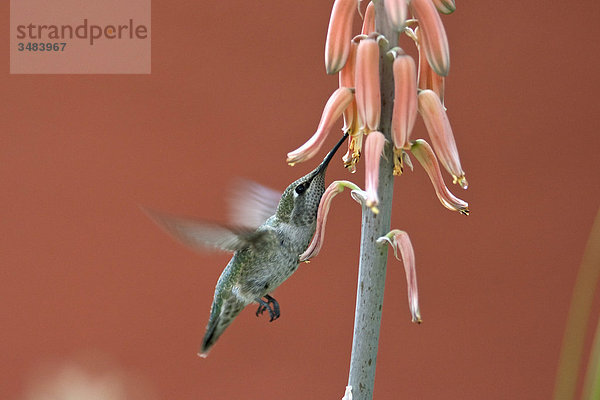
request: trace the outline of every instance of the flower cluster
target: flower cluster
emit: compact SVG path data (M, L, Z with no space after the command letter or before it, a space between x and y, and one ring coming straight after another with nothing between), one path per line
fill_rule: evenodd
M442 206L465 215L469 213L468 204L451 193L443 179L440 164L460 187L467 189L467 183L444 102L445 78L449 75L450 63L449 45L440 14L451 14L455 9L454 0L373 0L382 4L376 7L372 1L367 5L360 34L353 37L352 30L354 16L359 12L360 0L334 0L325 46L325 65L327 74L339 74L339 87L328 100L316 132L305 144L288 154L287 162L291 164L307 160L318 152L336 121L343 117L344 122L343 131L349 135L347 152L342 158L345 167L354 173L361 156L365 156L365 191L360 190L355 184L345 181L336 181L325 191L317 216L317 232L309 248L300 258L304 261L316 255L322 245L326 219L332 198L346 188L351 188L354 199L378 214L378 183L380 159L386 146L393 146L394 175L402 175L405 163L412 169L409 154L413 155L426 171ZM395 254L399 248L405 266L409 291L409 300L413 321L420 322L412 245L406 232L394 230L377 242L391 244ZM380 71L381 63L389 63L393 74L394 98L389 136L391 144L381 130L381 112ZM400 47L390 47L388 39L376 31L376 12L384 12L384 16L378 15L378 21L387 25L388 31L409 37L416 45L418 52L418 63ZM410 139L418 114L426 126L432 146L423 139Z

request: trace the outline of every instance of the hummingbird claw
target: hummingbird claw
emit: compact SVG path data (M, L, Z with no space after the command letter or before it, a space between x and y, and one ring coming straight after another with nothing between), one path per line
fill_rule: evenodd
M256 312L256 316L263 315L264 311L268 310L270 315L270 322L271 322L280 317L280 308L278 302L274 298L269 295L264 295L265 300L258 298L254 300L260 304Z

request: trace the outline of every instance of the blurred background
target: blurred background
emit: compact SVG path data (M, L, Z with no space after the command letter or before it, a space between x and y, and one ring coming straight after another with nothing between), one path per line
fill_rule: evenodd
M0 218L3 234L0 241L1 399L31 399L64 381L102 390L119 390L123 398L170 399L337 399L343 395L350 360L360 236L360 209L346 193L334 199L322 253L274 292L283 314L274 324L246 309L226 332L206 360L197 357L217 279L230 255L191 252L168 237L139 210L139 204L178 214L226 221L226 196L238 176L281 190L314 167L320 158L292 167L285 165L285 153L299 146L315 131L325 102L337 85L337 77L324 74L324 42L332 1L277 2L215 1L152 2L152 75L9 75L8 50L2 54L0 122ZM411 324L402 263L389 258L375 391L375 399L550 399L572 288L600 198L598 43L600 3L590 0L556 4L510 0L501 2L457 2L457 12L443 18L450 41L452 65L446 88L446 103L470 187L466 192L453 185L452 192L470 203L470 217L447 211L439 203L422 168L396 179L392 227L408 231L415 247L423 325ZM354 176L344 170L339 159L329 170L327 180L349 179L363 186L362 163ZM8 3L1 8L4 31L8 35ZM427 137L421 121L412 137Z

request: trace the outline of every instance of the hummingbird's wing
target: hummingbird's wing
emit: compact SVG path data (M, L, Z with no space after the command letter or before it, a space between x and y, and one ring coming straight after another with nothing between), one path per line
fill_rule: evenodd
M247 228L256 229L271 216L275 214L282 194L277 191L246 179L238 179L231 188L229 199L229 219L231 224Z
M240 229L228 227L223 225L188 217L180 217L166 214L146 209L144 210L150 218L179 241L195 250L220 250L232 252L239 250L258 243L265 236L265 232L240 228Z

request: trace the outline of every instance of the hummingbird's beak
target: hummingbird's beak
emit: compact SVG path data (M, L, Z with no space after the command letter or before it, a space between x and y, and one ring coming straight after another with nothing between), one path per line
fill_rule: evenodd
M339 148L349 136L348 133L344 133L343 137L340 140L335 146L327 155L322 162L313 172L312 176L313 178L319 174L325 171L329 163Z

